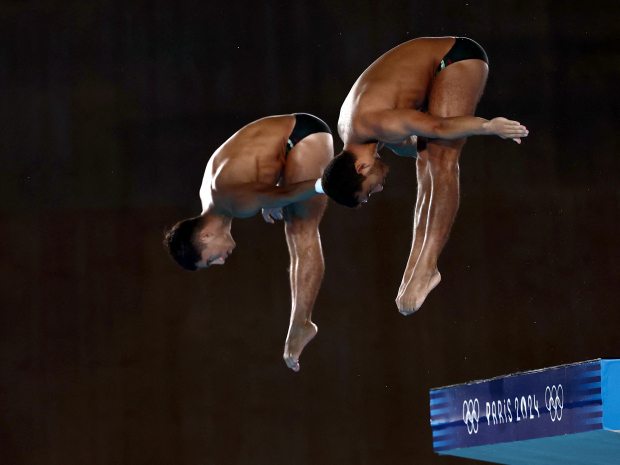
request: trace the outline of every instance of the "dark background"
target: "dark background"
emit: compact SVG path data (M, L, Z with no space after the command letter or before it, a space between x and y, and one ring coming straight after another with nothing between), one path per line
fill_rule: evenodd
M618 3L555 0L501 1L240 1L1 1L0 7L0 461L4 464L465 464L466 460L433 455L427 390L434 387L598 357L620 358L618 334L620 198L618 133L620 68ZM238 128L262 116L295 112L314 112L335 129L340 105L359 74L381 54L411 37L465 35L481 43L490 57L490 78L476 115L484 117L505 116L526 124L531 133L521 146L495 137L470 138L461 158L462 207L438 266L444 279L417 314L403 318L393 304L409 252L416 186L414 162L384 154L392 168L386 190L358 212L330 204L321 226L327 273L313 313L320 332L301 355L301 373L289 371L281 359L289 315L288 257L282 225L267 225L260 216L232 223L238 247L226 266L196 273L184 272L169 259L161 245L164 228L200 211L198 191L208 156Z

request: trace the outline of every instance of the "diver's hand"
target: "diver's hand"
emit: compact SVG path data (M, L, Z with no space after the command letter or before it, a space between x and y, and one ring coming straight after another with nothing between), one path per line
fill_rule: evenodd
M495 135L507 140L509 138L520 144L521 142L521 137L528 137L529 132L526 127L515 121L512 121L502 117L497 117L483 124L484 127L488 134Z
M262 209L262 214L266 222L273 224L276 222L273 220L282 220L283 218L283 213L282 206L278 208Z

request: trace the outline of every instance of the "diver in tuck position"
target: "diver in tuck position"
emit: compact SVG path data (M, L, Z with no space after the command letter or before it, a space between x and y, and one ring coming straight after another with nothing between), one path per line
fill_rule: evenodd
M334 158L323 174L322 183L325 193L339 204L354 207L368 200L370 194L382 191L388 168L377 153L384 146L401 156L417 158L417 198L413 228L413 241L409 259L396 300L399 311L407 316L419 309L428 294L440 281L437 265L438 257L446 241L458 208L459 198L459 156L467 137L474 135L495 135L521 143L520 138L528 135L527 129L519 123L502 118L488 120L472 117L488 76L488 59L484 50L474 41L466 38L443 37L414 39L398 46L381 56L361 74L343 103L338 124L338 132L344 143L343 152Z
M164 244L178 264L189 271L216 265L223 265L236 246L230 233L232 218L249 218L262 209L266 222L274 223L274 219L284 219L286 238L291 259L290 274L292 305L289 328L284 351L284 359L288 367L299 371L299 357L304 347L317 334L317 327L311 320L312 309L324 274L324 266L319 231L319 224L326 206L327 199L320 187L320 178L325 168L333 158L333 141L330 129L321 119L308 114L293 114L264 118L249 124L237 132L214 153L208 162L200 191L200 197L203 209L201 215L179 222L166 233Z

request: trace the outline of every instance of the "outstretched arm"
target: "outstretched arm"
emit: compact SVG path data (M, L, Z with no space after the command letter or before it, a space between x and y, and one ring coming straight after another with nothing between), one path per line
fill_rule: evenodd
M388 143L400 143L410 136L415 135L443 139L454 139L476 135L496 135L505 139L509 138L521 143L520 138L528 135L527 129L519 123L505 118L495 118L491 121L471 116L443 117L437 117L411 109L395 109L376 112L366 116L366 125L369 132L375 135L376 139Z

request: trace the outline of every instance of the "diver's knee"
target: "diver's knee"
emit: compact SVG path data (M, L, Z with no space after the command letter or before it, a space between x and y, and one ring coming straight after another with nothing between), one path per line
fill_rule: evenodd
M437 150L429 151L429 165L431 173L435 173L439 171L458 171L458 165L460 150L457 150L449 148L440 148Z
M285 218L285 228L286 234L290 236L311 235L318 234L318 228L320 219L312 217L301 217L293 214L290 218Z

